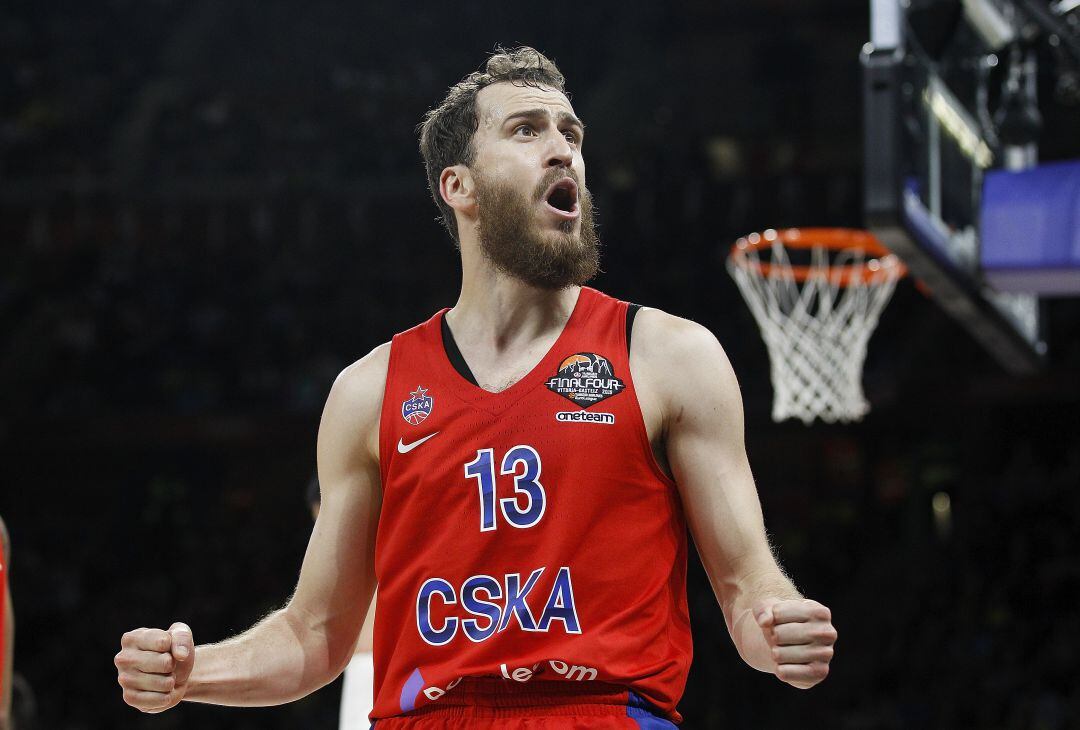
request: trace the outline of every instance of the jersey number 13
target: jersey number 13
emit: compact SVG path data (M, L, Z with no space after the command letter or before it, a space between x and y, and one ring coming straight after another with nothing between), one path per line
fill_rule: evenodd
M497 503L505 521L515 528L523 529L535 526L544 515L546 504L546 492L539 480L542 468L540 455L529 445L517 445L506 452L501 461L500 474L513 476L513 496L497 498L496 489L495 457L492 448L477 450L476 458L464 466L466 478L477 479L480 499L480 532L492 531L497 528ZM522 509L522 496L526 505Z

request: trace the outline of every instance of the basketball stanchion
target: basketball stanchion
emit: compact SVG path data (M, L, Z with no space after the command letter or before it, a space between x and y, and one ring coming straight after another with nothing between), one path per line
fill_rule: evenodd
M903 263L867 231L835 228L769 229L740 238L732 247L726 265L753 314L769 352L774 395L772 415L774 422L796 417L808 425L816 418L829 423L859 420L870 410L861 383L867 343L900 278L907 273Z

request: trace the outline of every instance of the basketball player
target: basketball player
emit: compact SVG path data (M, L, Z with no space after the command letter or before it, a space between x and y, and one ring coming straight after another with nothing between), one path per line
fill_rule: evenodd
M219 644L195 646L188 625L130 631L115 659L126 702L147 712L163 711L184 700L232 705L269 705L297 699L332 680L347 663L378 576L380 597L375 630L375 727L380 728L666 728L682 720L676 708L691 664L691 641L686 595L687 525L691 530L737 651L748 664L796 687L809 688L826 677L836 635L827 607L802 597L778 566L770 549L744 446L741 397L725 353L707 329L657 310L635 308L582 285L598 271L598 249L582 154L584 133L554 63L529 47L493 55L484 69L461 80L424 120L420 141L433 195L461 255L463 279L458 303L368 354L338 376L325 407L317 443L322 503L295 593L287 605L246 632Z
M9 730L11 726L11 709L13 666L14 624L14 617L8 577L10 562L10 543L6 526L0 517L0 730Z
M361 730L368 726L368 716L372 710L374 673L373 656L373 629L375 601L373 597L360 632L353 655L343 673L342 694L339 713L339 730ZM316 476L309 481L306 497L313 519L317 520L321 507L320 486Z

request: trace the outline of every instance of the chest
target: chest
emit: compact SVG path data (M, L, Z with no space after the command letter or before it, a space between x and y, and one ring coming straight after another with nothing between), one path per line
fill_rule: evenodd
M470 390L433 380L426 392L428 416L416 427L402 419L389 430L393 441L384 445L383 510L379 528L413 544L423 541L435 552L467 549L488 553L494 549L518 556L530 554L539 545L594 533L597 525L612 519L613 504L636 505L632 514L651 512L647 504L666 504L668 488L654 468L643 422L633 391L601 377L581 388L609 386L613 393L584 408L572 399L583 400L584 390L572 390L578 384L554 375L528 386L469 400ZM625 515L612 523L625 524Z
M492 393L500 393L510 388L519 382L534 368L543 353L536 353L535 357L531 355L519 356L501 359L481 360L474 358L470 362L476 364L470 368L477 385L483 390Z

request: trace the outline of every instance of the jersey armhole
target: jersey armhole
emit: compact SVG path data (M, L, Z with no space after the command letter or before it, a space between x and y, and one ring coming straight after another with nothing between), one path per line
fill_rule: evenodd
M641 308L641 305L633 303L628 303L626 314L626 339L627 355L629 356L631 345L631 337L634 319Z
M672 489L677 489L674 479L662 468L653 451L645 424L643 408L639 400L632 370L630 366L631 334L634 320L639 311L643 309L642 305L627 302L626 319L627 382L632 389L633 398L632 399L633 407L636 411L636 428L641 446L644 452L646 460L653 474Z
M379 466L381 485L385 488L389 467L394 451L391 439L390 427L391 419L387 417L392 413L389 395L394 376L401 347L400 342L402 332L393 336L390 343L390 351L388 355L386 378L383 388L383 399L379 415Z

